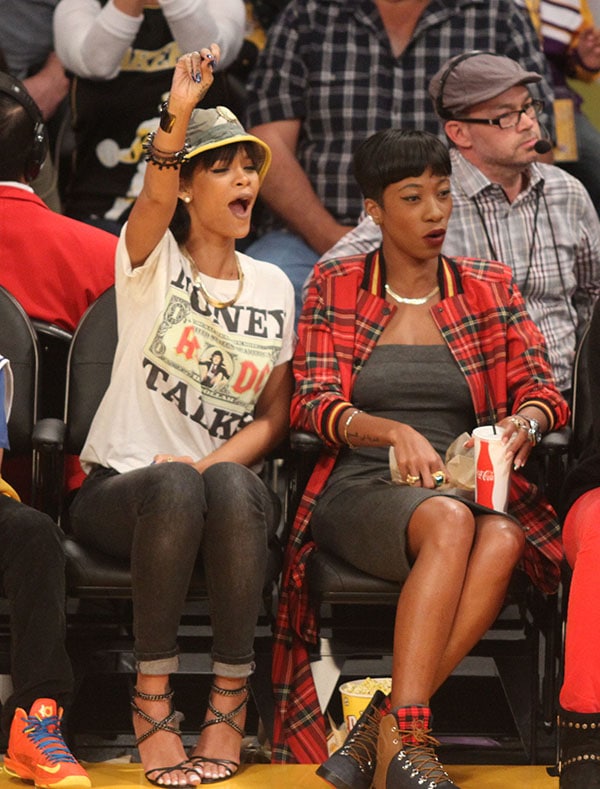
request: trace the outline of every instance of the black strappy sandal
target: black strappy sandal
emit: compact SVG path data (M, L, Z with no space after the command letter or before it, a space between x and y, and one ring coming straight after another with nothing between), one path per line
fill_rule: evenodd
M147 694L135 688L130 704L133 712L141 717L146 722L150 724L151 728L136 739L136 747L157 732L162 731L173 733L180 737L181 733L178 725L171 725L178 718L173 703L173 691L171 690L163 694ZM187 787L197 787L202 781L202 777L194 768L190 761L186 760L174 766L154 768L145 772L146 779L153 785L167 788L174 785L161 783L159 779L171 772L178 770L186 774L193 773L201 779L198 783L184 784L178 784L179 789ZM135 702L134 698L140 698L147 701L170 701L170 713L161 720L156 720L143 711Z
M225 689L213 683L210 691L227 697L238 696L246 692L245 697L238 706L226 713L219 711L212 703L209 696L208 707L215 717L202 723L200 727L200 732L209 726L224 723L228 725L244 738L244 730L238 725L234 719L247 705L249 697L249 687L247 683L237 689ZM202 784L211 784L221 782L232 778L238 771L240 763L225 759L210 758L198 755L190 757L189 761L193 765L201 768L203 764L209 763L224 767L226 771L226 775L214 778L202 777Z

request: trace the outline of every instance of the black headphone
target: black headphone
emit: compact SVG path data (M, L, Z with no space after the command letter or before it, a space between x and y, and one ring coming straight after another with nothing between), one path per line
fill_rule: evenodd
M452 72L464 61L473 57L481 55L491 55L503 57L497 53L489 50L472 50L456 56L450 60L440 79L438 94L435 100L435 106L436 112L441 119L445 120L449 120L453 119L453 114L444 107L443 100L444 89L447 81Z
M6 73L0 71L0 92L9 96L19 103L26 111L34 124L34 133L31 152L24 166L24 176L28 182L33 180L37 177L48 150L47 138L42 114L39 108L20 81Z

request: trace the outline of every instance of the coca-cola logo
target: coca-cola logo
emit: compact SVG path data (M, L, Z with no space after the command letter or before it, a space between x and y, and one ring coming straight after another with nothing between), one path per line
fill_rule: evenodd
M487 482L491 482L494 481L494 471L491 469L486 469L482 470L477 470L477 479Z

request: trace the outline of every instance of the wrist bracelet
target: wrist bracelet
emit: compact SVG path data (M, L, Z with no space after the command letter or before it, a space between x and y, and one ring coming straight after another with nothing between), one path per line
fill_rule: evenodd
M355 416L362 412L358 409L355 409L349 416L346 421L344 425L343 434L344 440L347 445L351 450L356 448L351 442L348 436L348 430L351 423Z
M168 100L161 105L160 120L159 124L161 129L167 133L171 133L174 124L177 117L168 111Z
M156 132L150 132L143 143L141 148L146 152L145 161L161 169L178 169L181 165L189 151L189 147L187 143L178 151L163 151L154 146L154 140Z
M528 438L532 446L536 446L542 439L542 433L540 429L540 425L538 420L521 413L517 411L517 416L527 422L528 426L527 432L528 434Z

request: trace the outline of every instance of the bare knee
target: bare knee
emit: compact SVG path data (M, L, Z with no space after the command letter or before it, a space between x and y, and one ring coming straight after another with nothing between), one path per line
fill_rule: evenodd
M522 555L525 544L525 536L521 527L510 518L499 515L487 515L477 517L477 540L486 546L486 550L488 550L497 558L498 566L515 565Z
M425 545L436 550L443 551L446 556L468 555L472 548L476 532L475 518L468 507L460 501L449 497L437 496L428 499L417 507L411 518L408 531L409 545L416 555Z

